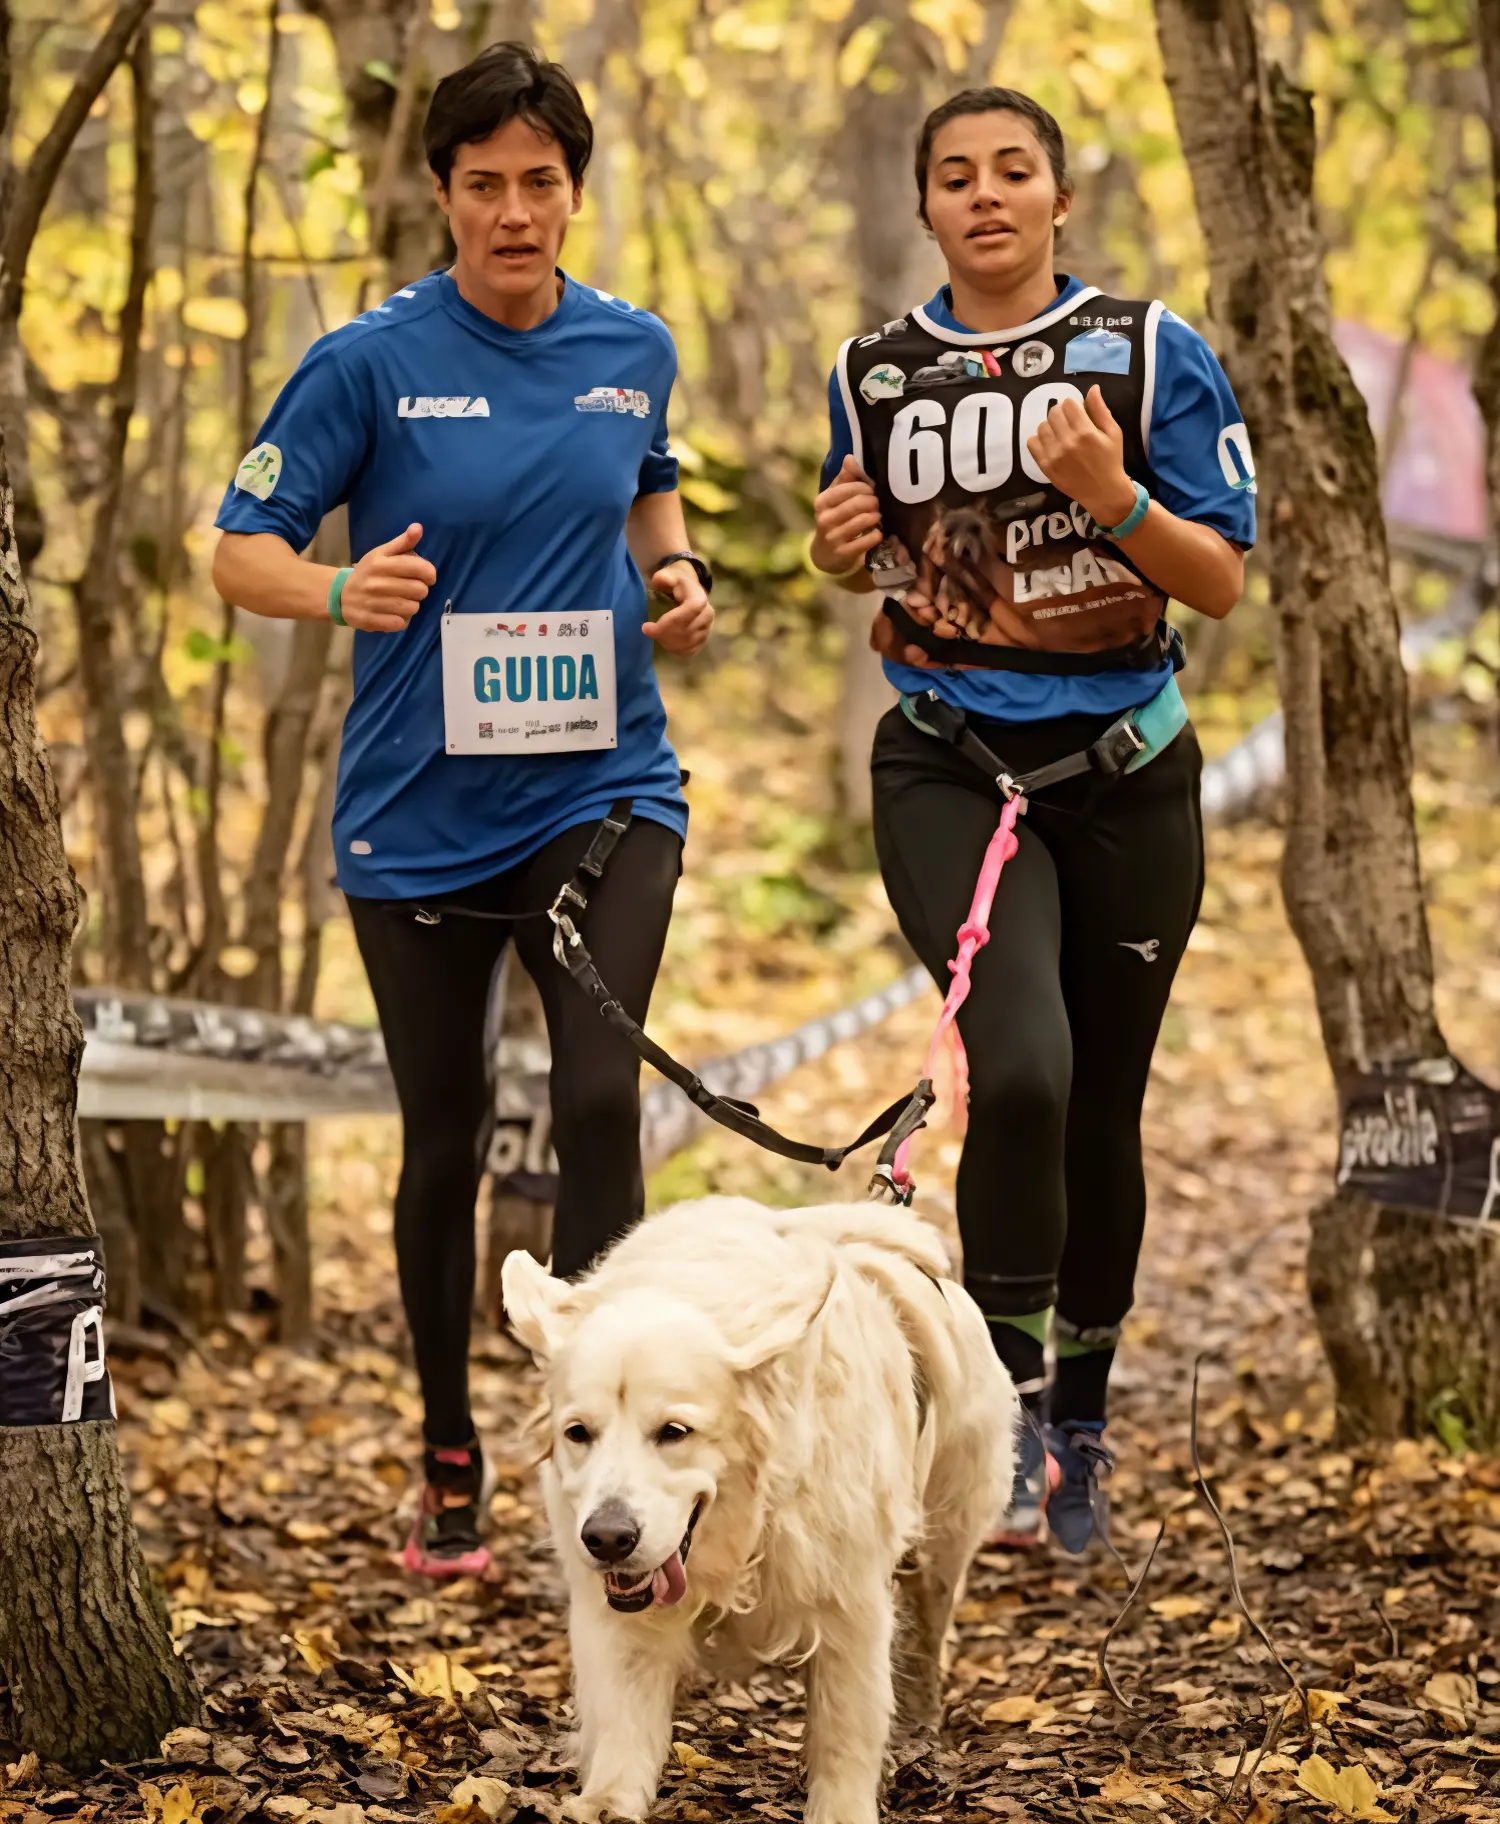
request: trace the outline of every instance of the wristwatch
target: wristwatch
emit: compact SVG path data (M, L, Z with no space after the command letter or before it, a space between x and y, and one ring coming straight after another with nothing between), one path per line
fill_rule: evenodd
M653 568L653 574L670 564L681 561L689 563L694 570L706 594L711 594L713 583L713 575L708 563L690 551L680 551L660 558Z

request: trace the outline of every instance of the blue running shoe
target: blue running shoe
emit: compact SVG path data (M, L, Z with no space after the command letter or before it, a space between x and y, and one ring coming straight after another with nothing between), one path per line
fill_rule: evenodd
M1108 1498L1103 1484L1114 1467L1113 1455L1102 1441L1103 1422L1070 1421L1045 1426L1046 1452L1058 1465L1059 1479L1047 1502L1046 1519L1049 1530L1066 1552L1081 1555L1094 1535L1108 1540Z
M1046 1451L1038 1422L1028 1414L1024 1419L1017 1441L1015 1465L1010 1505L985 1543L992 1547L1013 1550L1033 1549L1041 1543L1043 1514L1051 1489L1058 1481L1058 1468Z

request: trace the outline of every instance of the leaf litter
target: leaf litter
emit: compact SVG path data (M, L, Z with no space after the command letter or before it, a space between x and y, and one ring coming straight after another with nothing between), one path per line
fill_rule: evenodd
M1179 979L1153 1074L1145 1131L1152 1219L1114 1394L1114 1538L1133 1573L1166 1527L1143 1594L1109 1645L1127 1710L1101 1685L1095 1656L1129 1588L1125 1570L1102 1555L983 1553L958 1612L941 1742L898 1746L886 1801L890 1817L929 1821L1197 1819L1279 1824L1347 1818L1440 1824L1500 1818L1500 1463L1413 1440L1379 1452L1342 1448L1301 1273L1306 1211L1328 1182L1333 1109L1304 971L1279 906L1276 832L1250 826L1213 833L1203 919ZM192 1353L116 1357L121 1439L144 1542L206 1696L200 1728L174 1731L157 1760L79 1780L11 1747L0 1759L0 1824L76 1819L139 1824L553 1823L572 1789L564 1593L519 1434L537 1394L531 1366L502 1334L475 1329L474 1408L497 1470L492 1571L445 1587L414 1584L396 1564L414 1492L421 1414L396 1298L386 1212L396 1149L391 1125L348 1120L314 1132L320 1338L305 1354L270 1346L262 1316L238 1317L206 1337L217 1372ZM656 1025L669 1044L722 1052L841 1002L905 965L869 877L832 865L810 838L694 754L697 828ZM796 1678L773 1671L684 1696L662 1785L662 1820L800 1819L803 1698ZM1446 1019L1457 1050L1494 1079L1500 974L1486 941L1500 892L1500 821L1491 794L1429 755L1418 793L1425 842L1458 859L1430 871ZM906 1083L935 1007L922 1004L790 1079L764 1098L769 1118L814 1132L839 1132ZM719 1187L788 1202L826 1199L829 1179L713 1134L656 1176L653 1200ZM817 918L748 932L731 915L751 874L804 866ZM1202 1357L1197 1447L1237 1552L1246 1606L1298 1683L1296 1694L1234 1603L1220 1529L1197 1495L1188 1415L1195 1360ZM916 1160L927 1213L950 1230L958 1133L951 1123L924 1134ZM763 770L806 793L788 733L763 729ZM706 729L709 707L688 695L673 711ZM859 1195L856 1171L833 1194Z

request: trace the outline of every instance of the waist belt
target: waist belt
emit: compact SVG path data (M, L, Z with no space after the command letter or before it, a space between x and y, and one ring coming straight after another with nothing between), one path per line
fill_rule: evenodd
M1176 673L1185 665L1185 651L1179 631L1162 619L1151 632L1126 645L1090 653L1052 652L989 644L964 638L944 638L912 618L896 598L886 597L883 611L905 642L916 646L942 665L1049 675L1090 675L1119 670L1153 670L1169 659Z
M1145 766L1168 746L1187 723L1188 713L1174 674L1150 702L1126 712L1109 726L1089 747L1025 773L1015 773L974 732L964 711L944 701L935 690L900 698L902 710L915 727L958 748L998 784L1006 797L1025 796L1067 779L1090 773L1111 781Z

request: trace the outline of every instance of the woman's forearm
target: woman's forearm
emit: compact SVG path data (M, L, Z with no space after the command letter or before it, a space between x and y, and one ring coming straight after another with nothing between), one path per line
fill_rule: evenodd
M213 585L225 600L263 617L282 619L326 619L329 590L337 568L304 560L280 536L269 533L244 534L225 531L216 550L212 570Z
M850 566L845 559L834 553L819 533L815 531L809 549L809 558L813 567L842 589L855 594L872 592L875 586L862 555Z
M664 557L691 549L681 495L675 489L663 492L638 495L631 507L626 524L626 542L632 558L643 577L648 578L656 571Z
M1171 598L1210 618L1223 619L1239 600L1244 584L1244 554L1209 526L1177 517L1153 500L1139 528L1118 542L1134 566L1151 582Z

